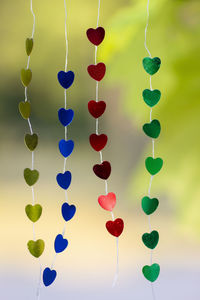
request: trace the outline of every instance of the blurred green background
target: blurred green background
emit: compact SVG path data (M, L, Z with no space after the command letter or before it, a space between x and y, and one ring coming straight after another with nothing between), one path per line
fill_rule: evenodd
M111 217L97 205L97 197L104 192L104 184L93 175L92 166L99 161L99 155L89 147L88 136L95 131L95 122L87 111L87 102L95 98L95 82L87 75L87 65L94 63L94 48L87 39L85 33L88 28L96 26L98 0L67 1L68 17L69 59L68 67L75 72L76 78L74 85L68 92L68 105L75 110L75 118L69 130L69 138L75 141L75 151L68 161L68 167L73 175L73 182L69 191L70 203L77 204L77 216L68 226L66 235L70 243L67 251L58 257L56 267L58 277L54 285L48 289L42 289L42 299L133 299L142 300L151 297L151 290L141 273L142 266L150 262L149 251L141 243L141 235L148 230L148 221L140 207L141 198L147 193L149 177L144 167L144 160L151 152L151 142L142 132L142 124L149 121L149 109L142 100L142 91L149 86L149 78L142 67L142 60L147 54L144 47L144 30L146 23L146 0L118 0L102 1L100 23L106 30L105 42L99 47L98 60L106 63L107 73L100 85L100 99L107 102L107 109L100 121L101 132L108 134L109 142L103 153L103 158L112 163L112 175L109 180L109 190L117 194L118 204L115 209L115 215L124 219L126 228L120 239L120 278L115 290L110 289L115 269L115 241L106 231L104 223ZM199 299L200 235L200 161L199 157L200 147L200 101L200 59L200 4L199 0L150 0L150 22L147 42L153 56L159 56L162 61L161 69L152 79L153 88L162 90L161 102L153 109L153 117L160 120L162 128L161 137L155 142L155 153L164 159L164 169L153 179L152 194L160 199L160 208L152 217L152 227L160 232L160 242L155 251L154 261L161 264L161 275L156 284L157 299ZM26 66L25 39L32 34L32 17L30 13L30 0L0 1L0 34L1 38L0 57L0 94L1 170L0 174L1 188L1 244L0 251L1 267L0 276L2 299L11 300L17 293L17 299L35 299L35 292L39 271L37 261L30 256L26 247L27 240L32 239L32 227L24 212L24 207L31 202L31 190L24 184L23 169L31 166L31 154L23 144L24 134L28 132L27 122L22 120L18 112L18 103L24 99L24 90L20 80L20 69ZM36 200L44 207L43 216L36 226L37 237L45 239L46 249L41 261L44 266L50 266L53 255L53 242L56 235L62 231L63 221L60 215L60 207L64 200L63 191L57 187L55 176L63 167L63 160L58 150L58 142L65 134L57 119L57 111L64 103L63 91L57 81L57 72L63 69L65 61L64 12L63 1L33 0L33 7L36 14L36 29L34 50L31 56L32 82L29 89L29 99L32 104L31 120L34 132L39 134L40 142L36 154L36 167L40 172L40 179L36 186Z

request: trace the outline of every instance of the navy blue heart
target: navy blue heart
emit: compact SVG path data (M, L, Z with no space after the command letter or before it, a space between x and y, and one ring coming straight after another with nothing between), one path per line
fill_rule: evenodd
M73 205L69 205L68 203L64 203L62 206L62 215L64 219L66 222L72 219L74 216L76 212L76 207Z
M60 71L58 74L58 80L61 86L65 89L67 89L73 84L75 75L74 74L72 71L64 72L65 71Z
M65 110L67 109L62 108L60 110L59 108L58 115L59 120L63 126L65 126L69 125L72 121L74 117L74 111L71 109Z
M60 152L65 158L69 156L73 152L74 146L74 142L71 140L65 141L63 138L59 143L59 148Z
M43 272L43 282L45 286L48 286L52 284L56 278L57 274L58 273L54 270L49 269L51 268L45 268L45 270Z
M56 178L57 180L58 185L62 188L66 190L68 189L71 183L72 176L70 172L68 171L67 171L63 174L64 173L59 173Z
M60 234L58 234L55 239L54 246L56 254L57 253L63 252L67 247L68 245L68 240L63 238L64 237Z

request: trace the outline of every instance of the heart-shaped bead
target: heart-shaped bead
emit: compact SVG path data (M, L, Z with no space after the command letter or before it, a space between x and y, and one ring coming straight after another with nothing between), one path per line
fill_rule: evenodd
M18 107L19 109L19 111L22 117L27 120L30 116L31 108L30 102L26 101L26 102L21 101L23 102L20 102Z
M159 101L161 97L161 92L159 90L155 89L156 90L145 89L143 92L143 98L146 104L150 107L152 107L156 105Z
M160 134L161 128L160 123L157 119L153 120L149 123L144 124L143 126L143 130L147 136L151 137L152 138L158 138Z
M54 246L55 251L56 253L60 253L64 251L67 248L68 244L68 240L63 238L64 237L60 234L58 234L55 239Z
M59 173L56 178L57 180L58 185L62 188L66 190L68 189L71 183L72 177L71 172L67 171L63 174L64 173Z
M147 57L143 59L143 66L145 70L148 74L153 75L159 70L161 63L161 62L160 58L157 57L153 58Z
M163 160L160 158L156 158L148 157L145 161L145 165L148 172L152 175L154 175L158 173L161 169L163 165Z
M29 186L32 186L38 181L39 177L39 172L36 170L32 170L28 168L27 167L24 171L24 178L26 182Z
M72 71L64 72L65 71L60 71L57 76L58 78L58 80L61 86L65 89L67 89L73 84L75 75L74 74Z
M90 42L95 45L97 46L101 44L104 39L105 35L105 31L104 28L100 27L99 27L95 29L91 28L90 27L87 31L87 36Z
M59 120L63 126L68 126L72 121L74 117L74 111L71 109L67 109L67 110L63 108L61 108L60 110L59 108L58 115Z
M21 81L24 86L24 87L28 87L28 86L30 83L32 79L32 71L29 69L22 69L21 72Z
M155 263L150 266L147 265L143 267L142 271L145 278L151 282L152 282L156 281L160 273L160 267L159 265Z
M27 216L32 222L36 222L40 219L42 212L42 206L38 204L33 205L35 206L29 204L29 205L26 206L25 211Z
M96 176L102 179L107 180L109 177L111 173L111 166L109 162L107 161L105 161L101 164L96 164L93 168L93 170Z
M89 139L90 141L91 147L98 152L99 151L100 151L106 146L108 138L107 137L105 134L98 135L94 134L92 134Z
M101 81L104 78L106 70L106 67L104 63L99 63L96 65L92 65L88 66L88 72L91 77L95 80L97 81Z
M159 233L156 231L152 231L151 233L147 233L143 234L142 239L143 242L145 246L151 249L153 249L157 246L159 239Z
M76 212L76 207L73 205L69 205L68 203L64 203L62 206L61 210L62 214L63 217L66 222L72 219L74 216Z
M25 143L28 148L30 151L34 151L38 144L38 138L37 134L26 134L25 137Z
M114 236L117 237L118 237L122 234L124 227L124 223L122 219L119 218L113 221L109 221L106 223L106 227L109 233Z
M33 48L34 43L33 38L27 38L26 41L26 52L29 57L31 53Z
M92 100L88 102L88 109L91 115L95 118L99 118L105 111L106 107L106 103L103 101L95 102L97 101Z
M111 193L106 194L108 195L103 195L99 196L98 201L100 206L104 209L108 211L112 211L114 208L116 204L116 196L115 194L111 192Z
M43 251L44 253L45 244L43 240L40 239L36 241L30 240L27 244L29 252L35 257L38 258L42 255Z
M146 196L144 198L143 196L142 203L142 208L145 213L145 214L149 215L153 213L157 208L159 204L159 200L156 198L150 198Z
M43 282L46 287L51 285L55 280L57 275L57 272L54 270L49 269L51 268L45 268L45 270L43 272Z
M59 149L61 154L66 158L72 154L74 147L74 142L71 140L65 141L67 140L62 139L59 143Z

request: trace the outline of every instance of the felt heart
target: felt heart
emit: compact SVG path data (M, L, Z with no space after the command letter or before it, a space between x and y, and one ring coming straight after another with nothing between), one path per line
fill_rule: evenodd
M150 198L146 196L144 198L143 196L142 203L142 208L144 212L148 215L152 214L157 208L159 204L159 202L157 198Z
M43 240L40 239L36 241L30 240L27 244L29 252L35 257L38 258L42 255L43 251L44 253L45 244Z
M95 45L97 46L101 44L104 39L105 35L105 31L104 28L100 27L99 27L95 29L91 28L90 27L87 31L87 36L90 42Z
M151 157L148 157L145 161L145 165L148 172L152 175L154 175L158 173L161 169L163 165L163 160L161 158L157 158L155 159Z
M100 178L105 180L108 179L111 173L111 166L109 162L107 161L105 161L101 164L96 164L93 168L93 170L96 176L98 176Z
M29 57L32 51L34 42L33 43L33 38L27 38L26 41L26 52Z
M99 118L105 111L106 107L106 103L103 101L95 102L97 101L92 100L88 102L88 109L91 115L95 118Z
M90 143L93 149L97 151L100 151L106 146L108 138L107 137L105 134L98 135L94 134L92 134L89 139L90 141Z
M155 106L159 101L161 97L161 93L160 91L156 89L157 90L153 90L145 89L143 92L143 98L146 104L151 107Z
M34 151L38 144L38 138L37 134L31 134L33 135L27 134L25 136L25 143L28 148L30 151Z
M62 210L62 215L64 219L66 222L72 219L74 216L76 212L76 207L73 205L69 205L68 203L64 203L62 206L61 212Z
M104 63L99 63L96 65L92 65L88 66L88 72L91 77L95 80L97 81L101 81L104 77L106 71L106 67Z
M45 286L49 286L55 281L57 274L58 273L54 270L49 269L51 268L45 268L45 270L43 272L43 282Z
M71 155L72 151L73 153L74 146L74 142L71 140L65 141L64 139L60 141L59 144L59 149L61 154L66 158Z
M29 69L22 69L21 72L21 78L22 84L26 87L29 85L32 79L32 71Z
M159 233L156 231L152 231L151 233L147 233L143 234L142 239L143 242L145 246L151 249L153 249L157 246L159 239Z
M147 57L143 59L143 66L145 70L148 74L153 75L159 70L161 63L161 62L160 58L157 57L153 58Z
M158 277L160 273L160 267L159 265L155 263L150 266L147 265L143 267L142 271L144 276L145 276L145 278L151 282L157 281L156 280Z
M63 238L64 237L60 234L56 236L54 244L54 248L56 253L60 253L64 251L67 248L68 244L68 240Z
M19 109L19 111L21 115L24 119L28 119L30 117L31 107L30 102L26 101L26 102L21 101L23 102L20 102L18 107Z
M41 216L42 212L42 206L38 204L34 205L35 206L31 205L27 205L25 209L27 217L33 222L37 222Z
M124 223L122 219L119 218L114 221L109 221L106 223L106 227L109 233L114 236L117 237L118 237L122 234L124 227Z
M32 186L38 181L39 177L39 172L36 170L32 170L28 168L27 167L24 171L24 176L26 183L30 186Z
M160 123L159 121L155 119L156 120L152 120L151 123L147 123L143 125L143 131L144 131L146 135L152 138L158 138L158 137L160 134L161 128Z
M67 109L67 110L63 108L61 108L60 110L59 108L58 115L59 120L63 126L68 126L72 121L74 117L74 111L71 109Z
M71 183L72 176L70 172L68 171L67 171L63 174L64 173L59 173L56 178L57 180L58 185L62 188L66 190L68 189Z
M108 211L112 211L114 208L116 204L116 196L115 194L111 192L104 196L104 195L99 196L98 201L100 206L104 209Z
M72 71L64 72L65 71L60 71L57 76L58 78L58 80L61 86L65 89L67 89L73 84L75 75L74 74Z

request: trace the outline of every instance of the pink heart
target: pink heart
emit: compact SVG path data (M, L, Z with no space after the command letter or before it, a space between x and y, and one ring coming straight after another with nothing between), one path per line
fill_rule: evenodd
M111 192L112 193L108 193L105 197L104 195L99 196L98 201L101 207L106 210L111 211L112 211L116 204L116 196L115 194Z

